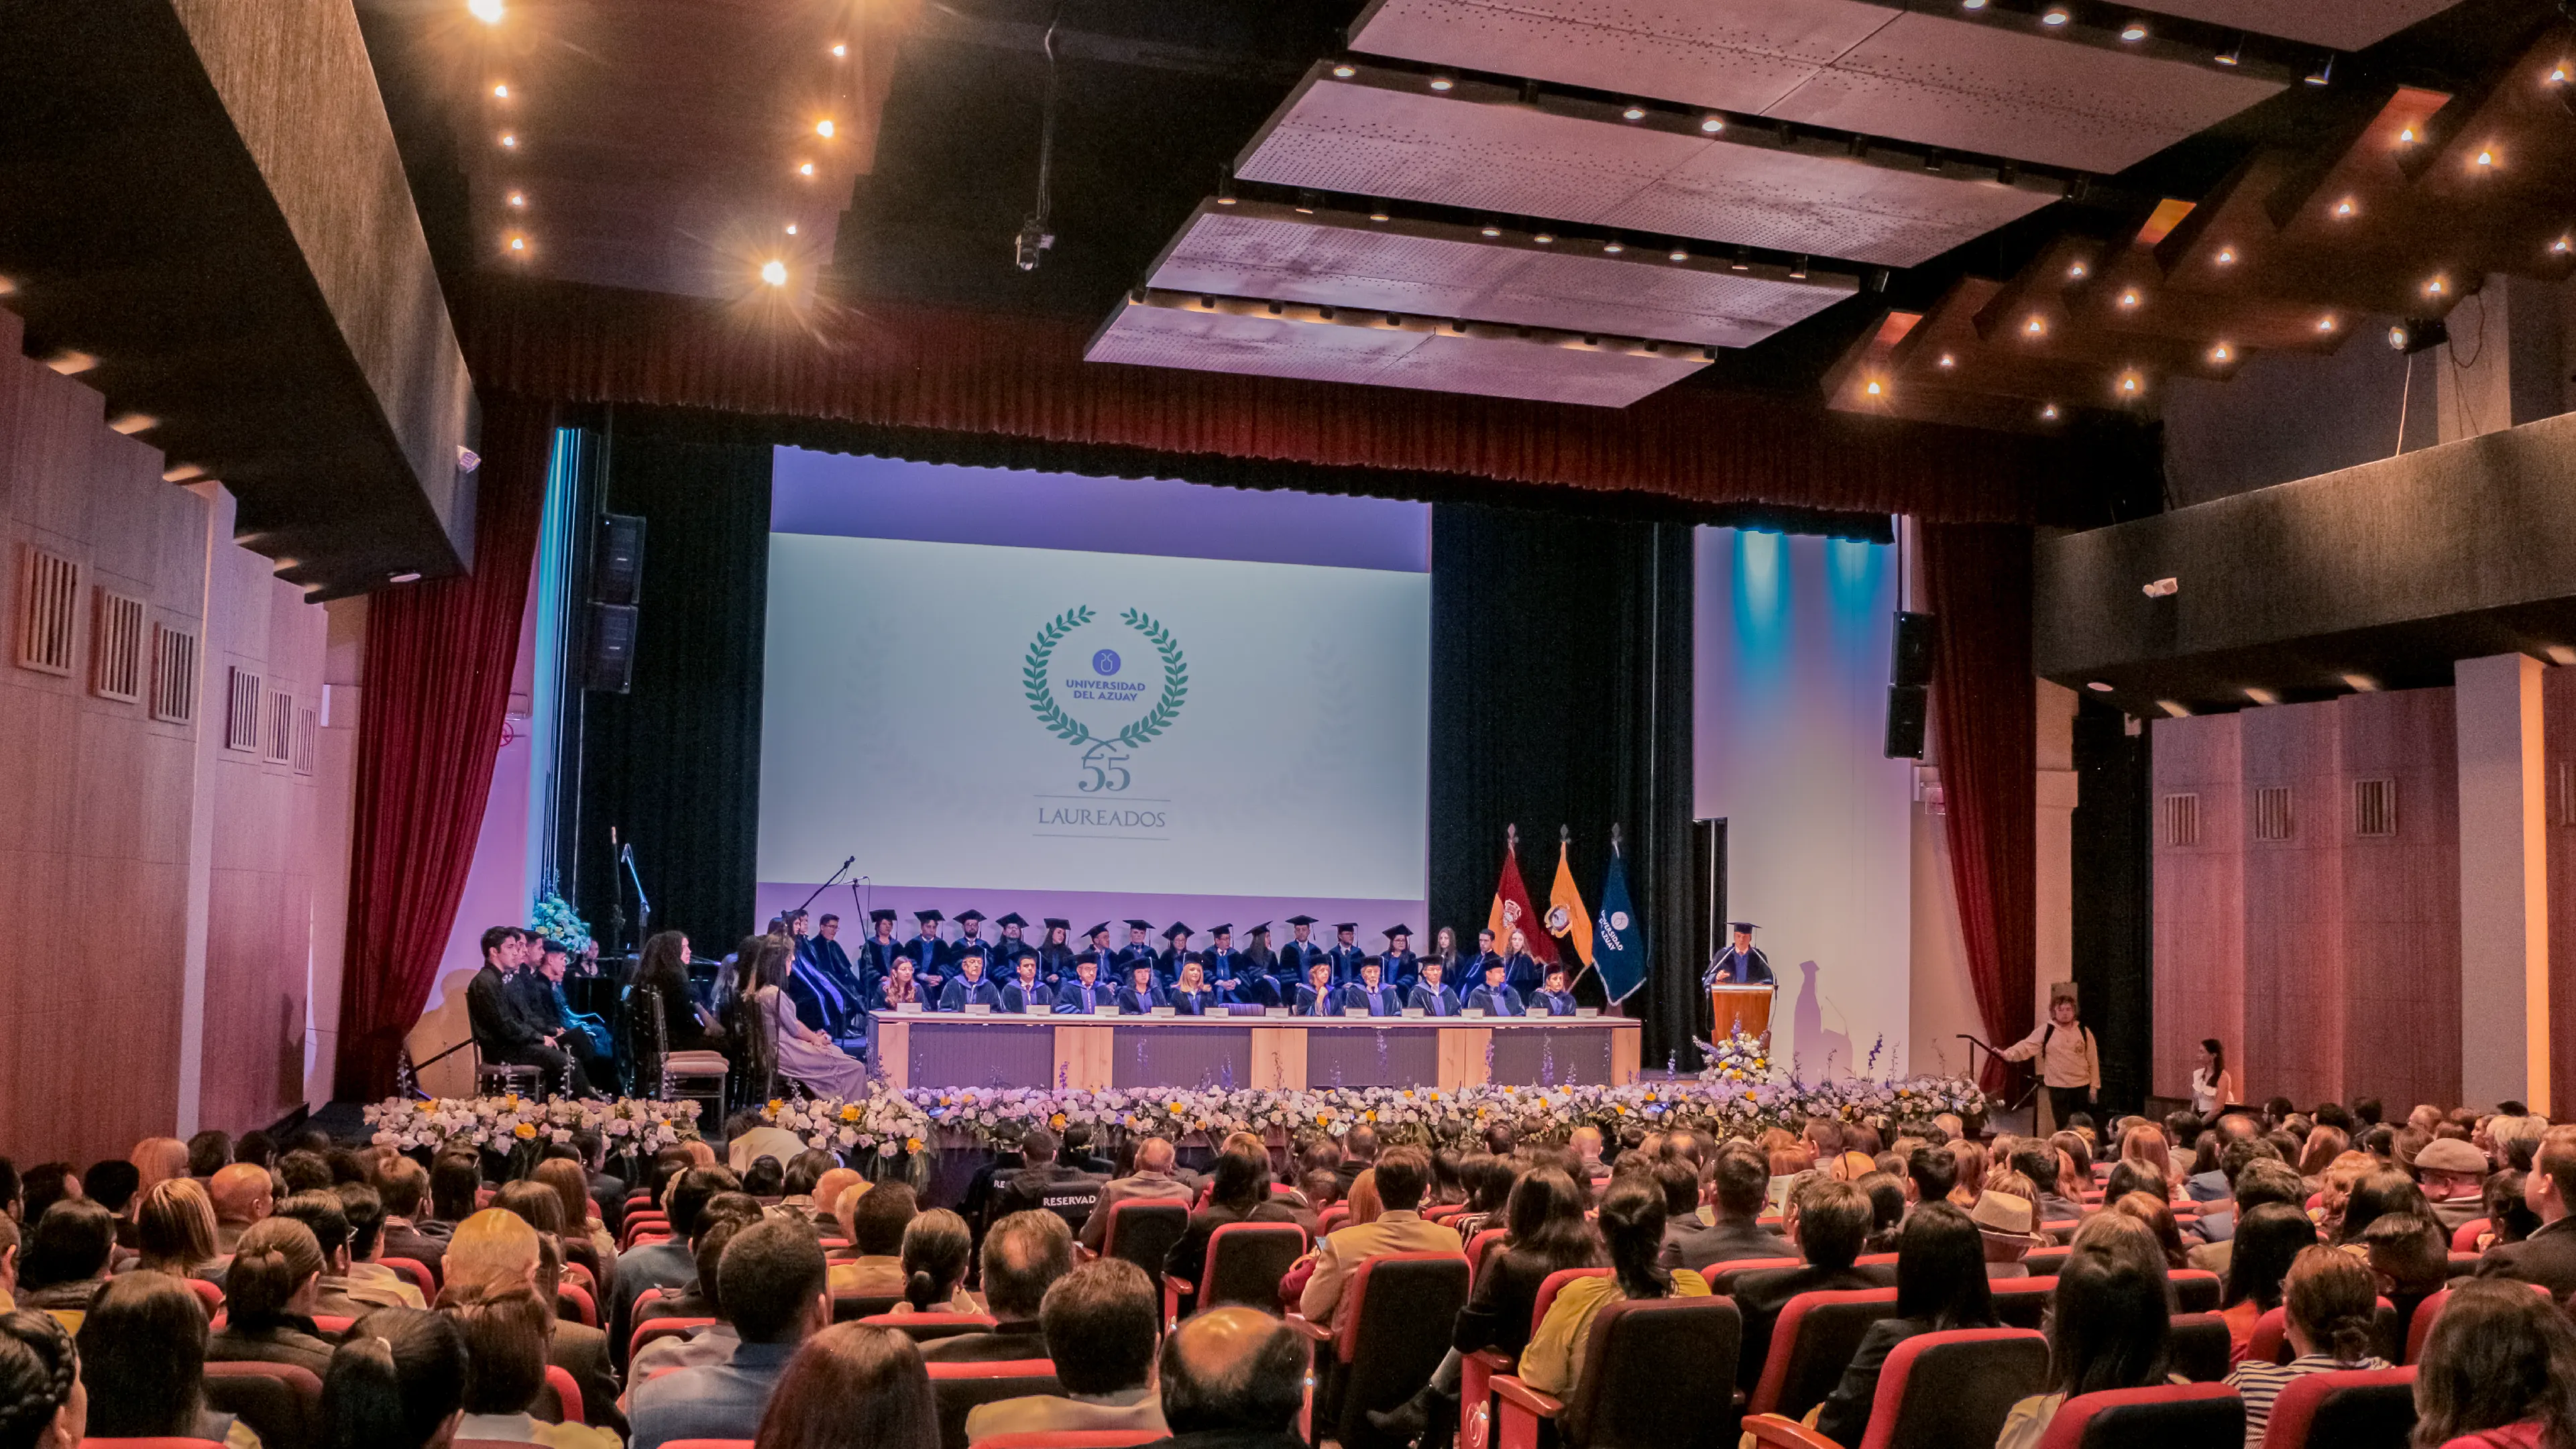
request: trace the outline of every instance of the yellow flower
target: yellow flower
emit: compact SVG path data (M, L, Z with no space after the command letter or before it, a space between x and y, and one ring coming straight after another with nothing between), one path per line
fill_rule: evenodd
M770 1113L774 1114L782 1110L785 1104L782 1099L770 1099L766 1105L766 1110Z
M906 1142L906 1150L910 1152L920 1152L923 1147L923 1140L917 1137L907 1137Z
M1377 1113L1372 1109L1364 1113L1364 1120L1372 1123L1377 1120Z
M533 1140L537 1134L537 1130L533 1124L523 1122L514 1127L514 1135L523 1140Z
M854 1104L844 1106L839 1115L841 1120L850 1123L858 1123L862 1117L862 1111L860 1107Z
M1060 1130L1068 1123L1066 1114L1059 1112L1052 1115L1050 1119L1051 1127Z

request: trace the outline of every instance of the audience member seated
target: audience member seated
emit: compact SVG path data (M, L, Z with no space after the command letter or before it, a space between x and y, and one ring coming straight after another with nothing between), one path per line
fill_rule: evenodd
M1194 1310L1199 1280L1204 1272L1209 1241L1218 1227L1245 1222L1292 1224L1298 1218L1295 1209L1271 1193L1270 1161L1266 1147L1248 1133L1229 1137L1214 1166L1208 1203L1192 1214L1187 1228L1167 1254L1163 1272L1192 1284L1192 1291L1181 1296L1179 1307L1184 1316Z
M2416 1368L2414 1393L2417 1421L2412 1443L2429 1449L2562 1449L2576 1442L2576 1331L2559 1308L2522 1288L2503 1283L2473 1282L2456 1288L2433 1327Z
M1045 1353L1053 1361L1062 1393L997 1401L971 1408L964 1425L970 1442L1005 1433L1128 1431L1159 1435L1165 1427L1152 1376L1160 1337L1161 1305L1150 1278L1139 1266L1121 1259L1104 1259L1075 1268L1046 1291L1041 1312Z
M996 1218L1020 1211L1036 1209L1049 1210L1064 1219L1069 1230L1079 1227L1091 1214L1105 1186L1098 1177L1058 1160L1059 1140L1044 1128L1033 1128L1020 1139L1024 1168L998 1183L991 1211Z
M1562 1288L1520 1355L1519 1376L1535 1390L1562 1397L1571 1393L1577 1383L1592 1325L1601 1308L1610 1301L1709 1296L1707 1280L1691 1269L1665 1269L1660 1263L1666 1215L1663 1194L1651 1180L1638 1176L1614 1181L1599 1210L1597 1225L1612 1275L1577 1279ZM1838 1189L1852 1200L1854 1227L1866 1225L1866 1200L1850 1184L1826 1182L1809 1191L1813 1203L1824 1188ZM1826 1209L1829 1214L1845 1210L1838 1206Z
M381 1198L366 1181L341 1182L333 1189L350 1229L348 1276L354 1283L362 1283L393 1293L405 1307L428 1307L425 1294L410 1279L381 1262L384 1218Z
M352 1278L350 1247L353 1235L338 1196L326 1189L297 1192L278 1205L277 1216L302 1223L310 1230L325 1261L313 1310L317 1314L355 1319L379 1307L415 1306L385 1283Z
M25 1224L39 1223L48 1209L58 1201L81 1199L82 1193L79 1178L69 1163L48 1161L25 1169L20 1182L21 1198L20 1221Z
M895 1306L894 1312L978 1313L983 1308L964 1286L974 1247L964 1219L945 1209L932 1209L912 1217L903 1234L900 1266L904 1274L903 1301Z
M32 1225L19 1262L15 1299L20 1307L76 1314L87 1310L106 1276L116 1247L114 1215L97 1203L77 1196L57 1199Z
M237 1251L238 1241L251 1226L269 1216L274 1208L274 1184L266 1167L237 1162L217 1171L208 1188L217 1223L217 1255L227 1258Z
M532 1181L555 1192L559 1200L562 1234L566 1241L568 1259L582 1260L587 1249L588 1265L603 1284L609 1282L617 1257L615 1241L604 1223L593 1214L589 1176L580 1163L560 1158L539 1162Z
M14 1311L18 1261L21 1243L17 1221L0 1210L0 1313Z
M2186 1252L2188 1265L2226 1278L2232 1255L2232 1239L2253 1209L2266 1204L2285 1204L2305 1215L2306 1188L2296 1173L2274 1158L2248 1159L2234 1180L2232 1210L2216 1215L2204 1213L2197 1226L2206 1242Z
M468 1351L453 1321L438 1313L399 1308L378 1310L355 1322L347 1341L332 1354L322 1378L322 1443L325 1449L429 1449L447 1444L457 1435L468 1377Z
M846 1191L842 1200L842 1226L855 1258L830 1265L830 1286L833 1294L891 1298L904 1295L909 1277L900 1259L906 1230L918 1211L916 1193L907 1183L877 1184L853 1198Z
M1352 1226L1339 1229L1319 1243L1311 1256L1315 1263L1298 1301L1301 1313L1310 1321L1322 1327L1332 1325L1351 1272L1367 1259L1392 1253L1459 1252L1459 1240L1450 1228L1423 1220L1417 1208L1428 1181L1429 1157L1421 1148L1408 1146L1392 1149L1379 1156L1373 1170L1379 1210L1373 1221L1360 1221L1355 1207ZM1354 1140L1369 1129L1358 1128L1349 1135ZM1365 1145L1374 1153L1374 1133ZM1658 1239L1662 1228L1658 1198Z
M719 1236L729 1241L730 1233L718 1234L720 1226L738 1227L766 1215L757 1200L744 1193L722 1193L709 1200L698 1216L697 1230L690 1244L696 1271L689 1283L679 1287L650 1290L650 1297L640 1293L632 1310L639 1326L653 1317L715 1317L712 1308L717 1296L714 1261L709 1255L709 1242Z
M1292 1432L1303 1405L1310 1358L1304 1338L1280 1320L1249 1307L1229 1306L1202 1313L1181 1324L1166 1340L1159 1362L1160 1399L1164 1419L1173 1437L1160 1443L1156 1449L1299 1449L1303 1442Z
M178 1177L159 1182L143 1194L137 1213L137 1243L140 1255L136 1267L181 1278L196 1277L211 1269L216 1255L216 1225L211 1202L202 1184L192 1178Z
M2147 1387L2166 1382L2170 1317L2163 1281L2134 1262L2079 1248L2060 1272L2049 1315L2050 1388L2016 1403L2007 1415L1995 1449L2035 1449L2058 1410L2069 1397L2111 1390Z
M1896 1252L1897 1237L1907 1210L1903 1180L1895 1174L1873 1170L1852 1179L1868 1198L1872 1212L1870 1230L1864 1240L1864 1252L1869 1255Z
M2485 1254L2478 1267L2478 1276L2507 1278L2540 1284L2561 1300L2576 1292L2576 1224L2569 1221L2571 1210L2576 1210L2576 1126L2561 1125L2547 1129L2524 1185L2525 1200L2540 1223L2522 1242L2498 1246Z
M698 1253L699 1275L685 1299L672 1305L676 1312L664 1316L699 1317L716 1320L681 1336L665 1336L636 1351L628 1363L626 1381L630 1387L647 1381L655 1371L729 1361L740 1340L722 1307L720 1265L722 1252L742 1229L762 1220L758 1211L740 1215L720 1213L712 1207L702 1217ZM639 1320L639 1329L652 1321L652 1315Z
M757 1449L938 1449L940 1438L936 1399L917 1347L905 1334L851 1322L830 1327L805 1342L788 1363L758 1422Z
M427 1168L431 1209L429 1218L419 1223L423 1231L443 1240L451 1236L456 1226L480 1209L481 1174L479 1160L473 1151L441 1151Z
M2026 1196L2008 1191L1992 1190L1982 1192L1968 1212L1972 1223L1979 1229L1987 1276L1991 1279L2025 1278L2032 1275L2023 1259L2044 1240L2039 1236L2036 1210ZM2009 1179L2017 1184L2025 1180L2013 1173Z
M518 1212L498 1206L474 1214L458 1226L447 1253L448 1274L442 1288L441 1304L495 1297L512 1288L527 1287L545 1304L556 1303L561 1262L555 1240ZM615 1377L604 1332L551 1314L548 1320L547 1360L573 1376L593 1422L621 1428ZM552 1215L557 1206L554 1194L531 1184L512 1184L511 1188L530 1187L534 1191L515 1195L505 1188L504 1200L515 1202L522 1211L539 1216Z
M1696 1211L1674 1214L1671 1189L1667 1188L1668 1223L1662 1261L1666 1267L1685 1268L1704 1274L1712 1267L1732 1262L1796 1255L1785 1236L1758 1221L1767 1203L1769 1165L1754 1148L1733 1140L1718 1146L1712 1162L1709 1186L1714 1223L1701 1223Z
M323 1340L313 1321L326 1262L310 1228L293 1218L271 1217L253 1225L240 1240L225 1279L227 1325L210 1339L207 1357L217 1361L257 1361L287 1363L321 1374L329 1368L333 1346Z
M741 1340L729 1361L680 1369L636 1386L633 1395L631 1449L655 1449L676 1438L754 1438L773 1387L802 1343L831 1324L824 1256L809 1227L770 1218L742 1229L726 1248L718 1268L720 1296Z
M242 1449L257 1449L259 1437L229 1415L208 1410L203 1403L203 1371L207 1350L207 1318L194 1292L176 1277L150 1271L125 1274L103 1287L77 1333L81 1377L89 1395L88 1433L105 1438L199 1438Z
M1478 1233L1501 1226L1509 1196L1518 1176L1510 1160L1479 1152L1461 1161L1460 1172L1466 1210L1450 1223L1463 1243L1471 1242Z
M2284 1287L2289 1270L2299 1254L2319 1243L2315 1227L2302 1210L2289 1203L2263 1202L2246 1212L2231 1245L2233 1249L2224 1281L2221 1315L2229 1327L2233 1358L2243 1358L2262 1315L2283 1304Z
M105 1160L92 1165L81 1177L81 1197L106 1209L113 1218L119 1248L130 1251L135 1246L132 1210L141 1187L141 1174L135 1162L123 1160ZM174 1139L153 1139L179 1146Z
M995 1329L934 1340L922 1346L925 1361L984 1362L1045 1358L1048 1346L1040 1315L1048 1290L1072 1269L1072 1236L1061 1217L1043 1210L1023 1210L1004 1217L987 1233L980 1257L985 1310L997 1321Z
M2023 1140L2010 1155L2010 1169L2029 1181L2034 1190L2028 1196L2042 1223L2075 1221L2083 1215L2081 1204L2064 1195L2067 1190L2079 1192L2090 1185L2089 1174L2080 1186L2060 1186L2064 1168L2057 1148L2047 1141ZM1996 1185L1990 1181L1989 1191Z
M2283 1389L2295 1378L2324 1371L2387 1368L2387 1362L2372 1352L2372 1328L2377 1296L2371 1272L2349 1253L2322 1245L2302 1249L2290 1270L2284 1293L2286 1335L2296 1356L2287 1365L2245 1358L2231 1369L2226 1382L2238 1389L2245 1405L2247 1449L2260 1449L2273 1407Z
M1160 1137L1148 1137L1136 1145L1134 1174L1111 1180L1101 1186L1095 1205L1081 1227L1080 1244L1095 1254L1103 1250L1114 1205L1120 1202L1146 1200L1174 1200L1186 1206L1195 1199L1197 1189L1174 1174L1177 1157L1172 1142Z
M2107 1210L2137 1220L2150 1231L2162 1251L2168 1271L2187 1267L2185 1246L2169 1201L2160 1191L2138 1190L2115 1196L2106 1194Z
M2475 1246L2481 1251L2501 1243L2520 1243L2541 1225L2526 1198L2528 1173L2507 1167L2487 1178L2484 1191L2487 1227Z
M1915 1204L1949 1200L1958 1182L1959 1162L1956 1153L1946 1144L1915 1146L1906 1157L1906 1186L1909 1202Z
M1991 1303L1982 1231L1953 1204L1937 1201L1920 1206L1905 1222L1898 1239L1896 1316L1872 1324L1840 1381L1821 1407L1815 1428L1840 1445L1858 1445L1866 1432L1881 1373L1890 1354L1904 1341L1925 1333L1997 1327Z
M2409 1213L2385 1213L2371 1222L2355 1245L2363 1254L2379 1293L2390 1299L2400 1324L2409 1322L2416 1307L2446 1286L2449 1280L2448 1236L2432 1219Z
M2488 1157L2470 1144L2444 1138L2427 1144L2414 1160L2415 1175L2446 1239L2460 1228L2485 1215L2484 1184L2491 1168Z
M785 1171L783 1162L777 1156L764 1154L754 1158L742 1172L743 1191L766 1204L777 1204L783 1199Z
M619 1257L616 1299L610 1331L623 1343L631 1333L631 1304L647 1288L677 1288L689 1283L697 1271L690 1244L696 1233L700 1213L717 1193L740 1191L741 1181L728 1169L713 1166L692 1168L680 1174L670 1188L666 1208L672 1236L667 1241L641 1245Z
M19 1449L77 1449L87 1430L88 1400L72 1335L51 1315L31 1310L0 1310L0 1444Z
M1865 1289L1882 1286L1881 1278L1854 1267L1873 1214L1867 1197L1853 1184L1815 1177L1802 1185L1792 1198L1787 1223L1790 1238L1804 1261L1802 1267L1750 1272L1735 1279L1733 1296L1744 1319L1743 1353L1739 1361L1740 1386L1749 1390L1758 1381L1774 1324L1788 1301L1800 1293Z
M458 1438L536 1443L558 1449L619 1449L620 1439L614 1430L575 1422L541 1423L528 1414L546 1380L548 1331L555 1317L552 1309L530 1287L509 1286L487 1294L479 1291L442 1295L440 1310L456 1323L468 1351L468 1371Z

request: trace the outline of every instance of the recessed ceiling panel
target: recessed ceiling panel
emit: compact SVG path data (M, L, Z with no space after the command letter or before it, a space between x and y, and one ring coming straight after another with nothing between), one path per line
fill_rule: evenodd
M2140 0L2143 9L2343 50L2361 49L2457 5L2457 0L2264 0Z
M2052 40L2016 31L1919 14L1903 14L1765 112L1788 120L2104 173L2116 173L2284 89L2274 80Z
M2283 89L2282 77L2221 69L2159 49L2159 42L2105 48L2024 27L2028 18L1991 12L1977 20L1847 0L1381 0L1353 30L1354 50L1851 130L1928 145L2100 172L2116 172ZM2338 10L2344 1L2272 0L2281 9ZM2179 5L2256 5L2258 0L2178 0ZM2411 0L2375 0L2362 9L2405 7Z
M1660 114L1639 123L1623 122L1614 108L1579 102L1523 103L1515 92L1464 81L1446 94L1428 91L1418 75L1374 69L1347 81L1317 77L1298 92L1237 163L1245 180L1353 195L1398 198L1512 218L1536 217L1894 266L1913 266L2048 204L2063 191L2059 182L2033 176L2002 184L1992 171L1957 166L1929 172L1917 157L1885 153L1866 159L1820 137L1780 144L1743 126L1715 135L1700 131L1692 118Z
M1471 229L1408 221L1373 222L1352 214L1301 215L1286 207L1246 202L1232 207L1205 203L1155 268L1150 286L1175 293L1305 302L1361 310L1733 347L1750 346L1856 292L1855 277L1819 272L1800 280L1776 265L1734 270L1725 262L1699 257L1675 264L1660 252L1632 249L1610 256L1594 244L1486 240Z
M1253 306L1206 307L1194 300L1153 292L1121 305L1085 351L1087 361L1371 385L1606 407L1624 407L1707 365L1696 350L1651 352L1630 344L1589 345L1567 336L1521 339L1504 330L1477 328L1460 335L1434 324L1388 325L1343 314L1326 321L1306 307L1275 317Z

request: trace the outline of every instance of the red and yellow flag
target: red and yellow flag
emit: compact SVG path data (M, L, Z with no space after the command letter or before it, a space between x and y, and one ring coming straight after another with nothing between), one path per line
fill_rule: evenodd
M1552 937L1540 924L1517 867L1517 828L1508 826L1506 854L1489 917L1488 928L1493 932L1496 952L1507 956L1511 950L1510 940L1513 929L1522 931L1526 947L1533 958L1543 964L1553 964L1557 958Z

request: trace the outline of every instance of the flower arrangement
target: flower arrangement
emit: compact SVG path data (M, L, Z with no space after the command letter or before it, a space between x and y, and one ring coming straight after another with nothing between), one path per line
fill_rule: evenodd
M1739 1030L1716 1043L1697 1042L1707 1063L1699 1074L1699 1080L1706 1083L1740 1083L1764 1080L1772 1075L1772 1067L1767 1046L1762 1038L1746 1034Z
M611 1153L650 1152L698 1137L699 1103L685 1100L668 1102L636 1098L590 1101L561 1098L542 1102L510 1093L504 1096L427 1100L391 1099L362 1109L373 1143L406 1151L423 1148L434 1151L453 1144L506 1153L530 1142L569 1142L576 1132L586 1129L600 1134Z
M586 923L549 883L535 903L528 929L535 934L561 942L566 945L571 955L579 956L587 949L592 939Z

